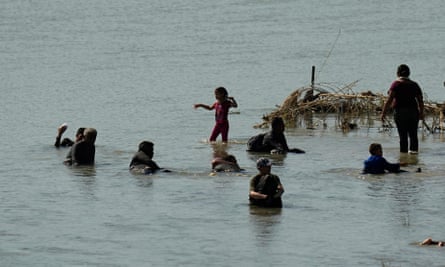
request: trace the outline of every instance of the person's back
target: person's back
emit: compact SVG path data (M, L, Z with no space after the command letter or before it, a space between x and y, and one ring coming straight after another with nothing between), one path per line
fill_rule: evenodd
M272 150L276 150L282 152L287 152L289 149L287 145L287 142L284 133L281 131L275 131L272 129L264 135L262 146L262 150L264 151L271 152Z
M160 167L152 160L154 153L153 148L154 144L152 142L148 141L143 141L139 144L138 149L138 151L134 154L131 160L129 167L130 171L137 173L143 172L144 173L152 173L160 169Z
M89 143L85 141L82 141L78 143L73 145L73 152L72 150L73 158L73 163L77 165L93 165L95 160L95 145L91 143Z
M87 128L84 132L84 140L74 144L70 153L71 158L69 159L68 163L76 165L94 165L95 159L95 143L97 132L94 128Z
M400 78L393 82L390 90L393 90L395 93L395 98L394 107L396 110L401 109L407 109L405 108L413 109L417 111L418 104L416 100L416 97L422 94L421 90L418 84L408 78Z
M364 166L363 173L374 174L384 174L386 169L390 172L396 173L401 171L399 166L402 164L396 163L389 163L383 156L383 150L381 145L377 143L372 143L369 148L370 156L367 160L364 161Z
M368 159L364 161L364 168L363 172L365 173L374 174L383 174L385 173L385 169L386 161L383 157L376 155L371 155Z
M212 160L212 170L215 172L238 172L242 170L238 164L236 159L235 156L231 155L227 155L224 157L218 157Z

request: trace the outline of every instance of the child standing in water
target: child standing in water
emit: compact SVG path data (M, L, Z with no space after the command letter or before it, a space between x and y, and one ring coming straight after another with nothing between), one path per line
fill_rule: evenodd
M227 90L223 87L219 87L214 90L216 101L212 105L200 104L195 104L194 107L195 109L200 107L204 108L208 110L215 110L215 125L210 136L209 142L215 142L218 135L221 134L223 142L227 142L228 138L229 125L228 116L229 109L232 107L236 108L238 105L234 98L229 96Z

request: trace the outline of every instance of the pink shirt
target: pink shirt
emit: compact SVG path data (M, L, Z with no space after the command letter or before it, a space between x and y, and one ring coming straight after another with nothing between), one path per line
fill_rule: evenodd
M217 123L221 122L225 122L228 121L228 113L229 109L231 106L231 102L229 101L225 101L222 103L221 103L218 101L217 100L214 104L215 112L215 119Z

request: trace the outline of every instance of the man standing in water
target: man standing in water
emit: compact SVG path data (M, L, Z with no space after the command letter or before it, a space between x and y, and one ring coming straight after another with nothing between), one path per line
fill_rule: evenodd
M284 192L284 189L280 181L279 177L271 173L271 163L269 159L264 158L260 158L257 162L257 169L259 170L259 174L258 174L251 179L250 184L249 200L251 205L266 207L282 208L282 203L281 196Z

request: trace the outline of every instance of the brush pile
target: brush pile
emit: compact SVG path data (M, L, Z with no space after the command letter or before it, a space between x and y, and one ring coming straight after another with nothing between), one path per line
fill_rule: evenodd
M263 123L256 125L255 128L267 128L272 118L279 116L283 118L288 126L295 127L301 124L302 121L309 116L317 115L317 117L322 119L329 115L336 115L339 128L348 128L352 129L357 126L355 122L359 120L363 121L363 118L372 119L379 119L382 108L387 98L387 94L375 93L368 91L357 93L352 89L357 85L358 80L340 88L333 87L328 84L316 84L300 88L291 93L277 109L269 114L263 116ZM442 110L445 105L431 102L424 97L424 108L425 118L433 118L433 123L432 128L439 123L439 116ZM392 119L392 116L387 116L387 119ZM311 128L311 124L306 127Z

